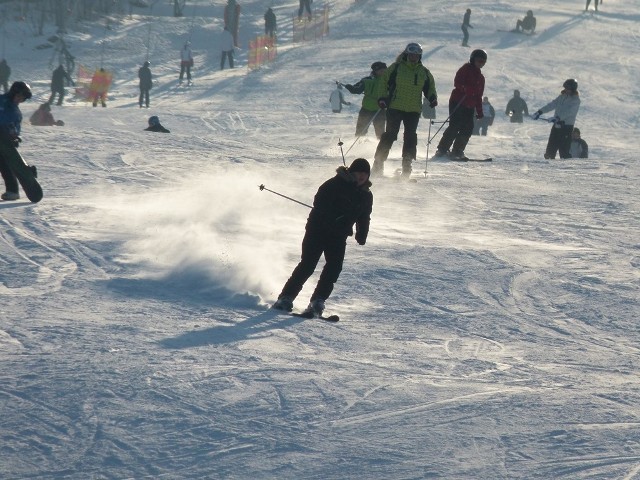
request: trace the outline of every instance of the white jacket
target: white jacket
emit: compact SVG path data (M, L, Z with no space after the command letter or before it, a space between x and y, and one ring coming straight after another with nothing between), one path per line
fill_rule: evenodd
M558 97L551 102L540 109L541 113L545 113L555 109L555 116L567 126L570 126L575 124L576 119L580 104L580 98L578 94L574 95L569 95L565 93L561 93Z

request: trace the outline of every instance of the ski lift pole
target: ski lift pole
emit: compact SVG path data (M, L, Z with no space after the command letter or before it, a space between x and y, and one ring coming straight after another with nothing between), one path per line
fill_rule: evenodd
M345 154L344 153L342 148L343 142L339 139L338 145L340 148L341 153L342 155L343 165L346 166Z
M265 191L265 190L274 194L282 197L288 200L292 201L301 205L309 208L312 209L313 207L309 205L282 194L272 190L266 188L264 184L259 185L259 187L260 191Z
M368 129L382 109L378 109L376 112L369 121L363 130L363 131L367 131ZM348 154L360 137L358 135L351 145L347 150L344 155Z
M151 23L149 23L148 33L147 40L147 44L146 61L149 61L150 47L151 26Z

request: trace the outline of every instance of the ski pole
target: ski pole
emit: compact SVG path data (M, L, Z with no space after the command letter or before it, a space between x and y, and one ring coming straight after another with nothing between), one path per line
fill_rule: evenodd
M307 207L309 208L313 208L313 207L309 205L284 195L274 191L267 188L266 188L264 184L259 185L259 187L261 191L265 190L272 193L277 195L294 202Z
M339 139L338 145L340 148L340 149L342 156L343 164L346 168L346 164L345 155L342 148L343 142Z
M431 141L431 127L434 123L434 120L430 119L429 122L428 139L427 143L427 147L426 158L424 175L427 176L428 170L429 149L429 148Z
M451 117L457 110L460 106L466 97L466 93L459 101L452 111L450 113L446 120L443 122L439 129L435 132L433 138L437 135L444 125L445 124L449 122Z
M380 112L383 109L378 109L376 112L369 121L363 130L363 131L367 131L369 127ZM346 152L345 154L348 154L360 137L358 135L356 138L349 148Z

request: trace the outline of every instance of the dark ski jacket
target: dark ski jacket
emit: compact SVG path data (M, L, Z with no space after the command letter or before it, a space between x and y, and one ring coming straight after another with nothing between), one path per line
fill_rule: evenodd
M480 69L471 63L465 63L457 72L454 81L454 88L450 97L450 103L458 104L460 101L462 106L475 109L478 115L482 116L482 100L484 92L485 79Z
M354 223L356 228L355 239L361 244L365 244L368 233L373 202L373 195L370 190L371 182L367 181L364 185L358 187L352 175L348 172L346 167L342 166L337 169L337 175L328 180L320 186L315 196L312 209L307 221L306 228L308 232L315 232L333 237L347 237L353 235L353 229Z
M155 124L157 125L150 126L144 129L146 131L157 132L166 133L170 133L170 130L167 129L160 124Z
M22 114L18 106L9 95L8 93L0 95L0 136L5 137L7 136L12 137L16 137L20 135L21 130Z
M148 66L143 66L139 68L138 76L140 81L139 86L142 89L152 89L152 74Z
M72 86L74 83L73 81L66 71L62 65L61 65L55 69L52 74L51 89L56 91L64 89L66 79Z
M11 69L7 63L4 59L0 62L0 83L8 81L9 78L11 73Z
M529 114L527 105L525 100L518 96L514 96L514 97L510 99L507 105L505 110L505 114L507 115L511 114L511 123L523 123L523 113L528 116Z

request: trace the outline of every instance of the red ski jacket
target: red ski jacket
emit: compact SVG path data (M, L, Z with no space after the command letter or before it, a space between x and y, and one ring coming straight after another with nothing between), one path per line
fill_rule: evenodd
M482 116L482 101L484 90L485 79L481 72L481 70L471 63L465 63L457 72L454 81L454 88L450 97L450 102L454 102L457 104L462 100L461 105L470 108L475 108L478 115Z

